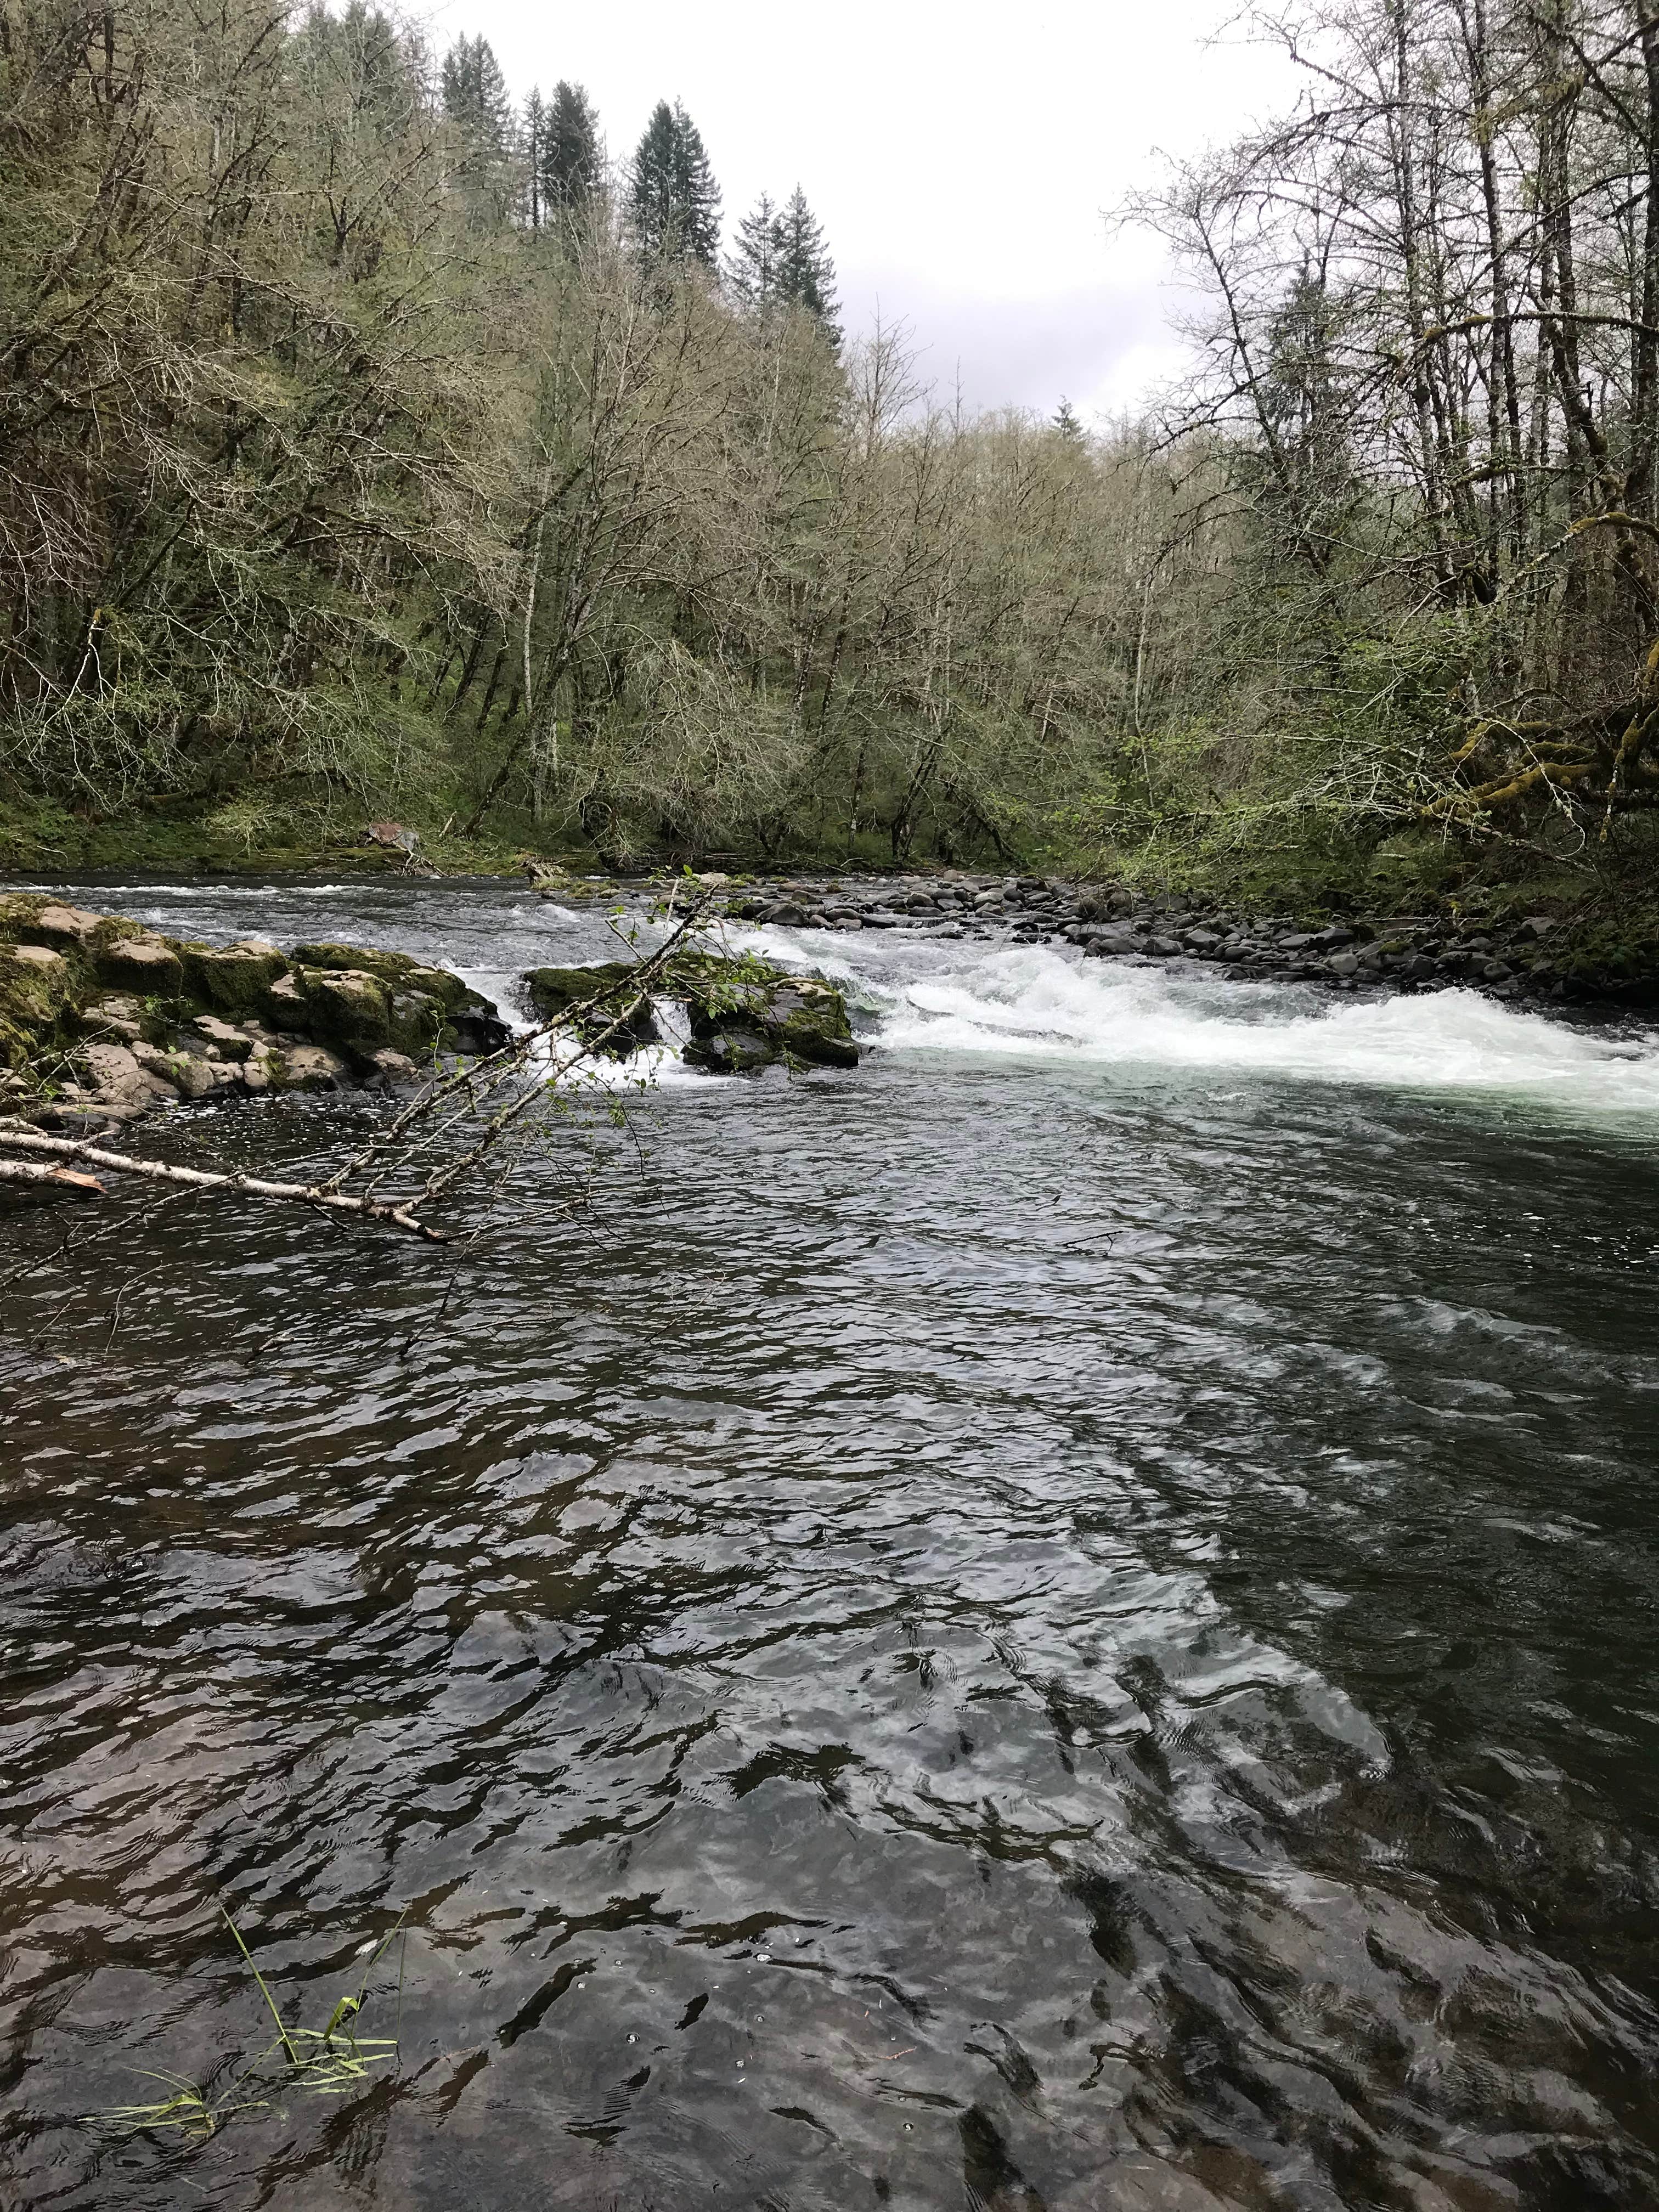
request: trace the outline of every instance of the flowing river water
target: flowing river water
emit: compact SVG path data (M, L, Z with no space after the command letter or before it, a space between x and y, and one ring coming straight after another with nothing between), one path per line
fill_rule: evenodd
M768 930L747 939L847 980L871 1048L858 1072L726 1082L665 1068L627 1145L602 1151L592 1212L561 1212L556 1165L526 1169L472 1246L448 1254L247 1205L8 1206L0 1225L0 1928L6 2071L0 2200L33 2207L756 2208L756 2212L1632 2209L1659 2202L1659 1686L1656 1669L1659 1039L1446 995L1363 1000L1002 945ZM604 957L605 926L501 884L82 887L76 896L199 937L353 938L439 958L491 988L534 963ZM291 2017L321 2025L366 1942L408 1913L398 2073L336 2104L290 2094L197 2147L88 2129L80 2116L159 2091L138 2069L214 2080L261 2042L261 1999L216 1914L227 1903ZM208 1109L188 1125L226 1156L292 1164L385 1109L358 1097ZM397 1999L381 1989L363 2029L388 2033Z

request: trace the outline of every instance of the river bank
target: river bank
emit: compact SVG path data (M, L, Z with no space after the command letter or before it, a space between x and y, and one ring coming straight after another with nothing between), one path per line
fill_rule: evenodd
M1154 958L1198 957L1239 974L1315 975L1338 986L1362 988L1386 975L1394 988L1424 988L1450 983L1507 998L1643 1006L1659 1004L1659 892L1645 867L1622 870L1607 859L1577 869L1534 854L1507 866L1501 854L1421 851L1407 839L1410 858L1244 854L1233 885L1214 870L1193 870L1176 854L1130 853L1103 874L1098 858L971 867L930 862L895 869L872 843L856 854L764 863L750 856L702 864L702 872L732 890L732 912L761 916L799 908L815 927L836 927L872 916L876 927L927 918L972 935L988 921L1097 932L1072 940ZM288 842L236 835L212 817L143 816L100 822L27 813L0 816L0 863L18 880L149 879L244 884L289 876L325 880L544 880L558 898L637 900L683 870L616 873L591 847L546 849L521 836L459 837L451 818L419 830L347 817ZM1114 945L1126 930L1141 942Z

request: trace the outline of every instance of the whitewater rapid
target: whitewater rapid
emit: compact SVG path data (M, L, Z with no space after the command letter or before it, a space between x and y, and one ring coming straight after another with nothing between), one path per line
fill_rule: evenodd
M1648 1027L1563 1018L1510 1007L1470 989L1340 999L1315 985L1231 981L1192 965L1093 960L1048 946L970 947L913 936L878 939L772 928L744 932L744 942L787 965L811 967L842 984L866 1023L866 1041L879 1050L1148 1070L1219 1071L1404 1091L1504 1094L1581 1113L1659 1115L1659 1036Z

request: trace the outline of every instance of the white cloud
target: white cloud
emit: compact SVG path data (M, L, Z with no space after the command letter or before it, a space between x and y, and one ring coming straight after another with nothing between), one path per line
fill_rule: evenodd
M779 197L801 183L836 253L849 328L866 323L878 298L884 316L911 324L931 374L979 404L1053 407L1062 391L1080 408L1121 408L1179 358L1164 331L1169 273L1153 240L1109 231L1103 211L1158 173L1158 148L1180 152L1230 136L1284 99L1288 73L1277 55L1240 43L1206 44L1231 14L1231 0L1180 0L1158 9L1121 1L1050 0L1022 14L976 1L949 9L903 0L846 0L836 11L782 9L755 0L635 0L625 9L550 12L526 0L452 0L432 21L437 41L479 30L490 40L516 93L567 76L585 83L599 111L614 156L626 156L658 98L681 98L701 130L725 192L727 232L763 188Z

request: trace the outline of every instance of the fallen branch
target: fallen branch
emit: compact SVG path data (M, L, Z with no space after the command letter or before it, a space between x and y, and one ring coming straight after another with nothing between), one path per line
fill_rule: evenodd
M198 1170L113 1152L84 1140L46 1135L24 1125L0 1123L0 1145L81 1160L110 1172L195 1188L228 1190L283 1202L289 1202L385 1223L434 1243L447 1243L447 1234L428 1225L409 1210L413 1200L378 1200L333 1192L321 1185L279 1182L236 1172ZM23 1162L0 1162L0 1180L71 1183L101 1194L102 1188L94 1179Z
M77 1188L98 1195L106 1195L106 1187L94 1177L81 1175L64 1168L55 1168L34 1163L0 1161L0 1181L40 1182Z
M452 1241L422 1218L426 1210L448 1196L547 1100L605 1055L628 1031L631 1018L657 985L672 979L675 964L708 912L707 896L677 921L671 891L665 917L672 925L665 941L620 981L605 984L506 1044L437 1078L365 1146L328 1176L306 1182L277 1181L240 1171L182 1166L113 1151L88 1139L46 1134L17 1116L0 1119L0 1152L33 1152L186 1190L235 1193L380 1224L437 1244ZM97 1178L57 1166L0 1158L0 1181L76 1187L92 1194L106 1194ZM394 1175L404 1187L398 1194L376 1195L380 1182ZM441 1152L459 1139L460 1149L445 1161ZM538 1066L538 1057L551 1044L550 1059Z

